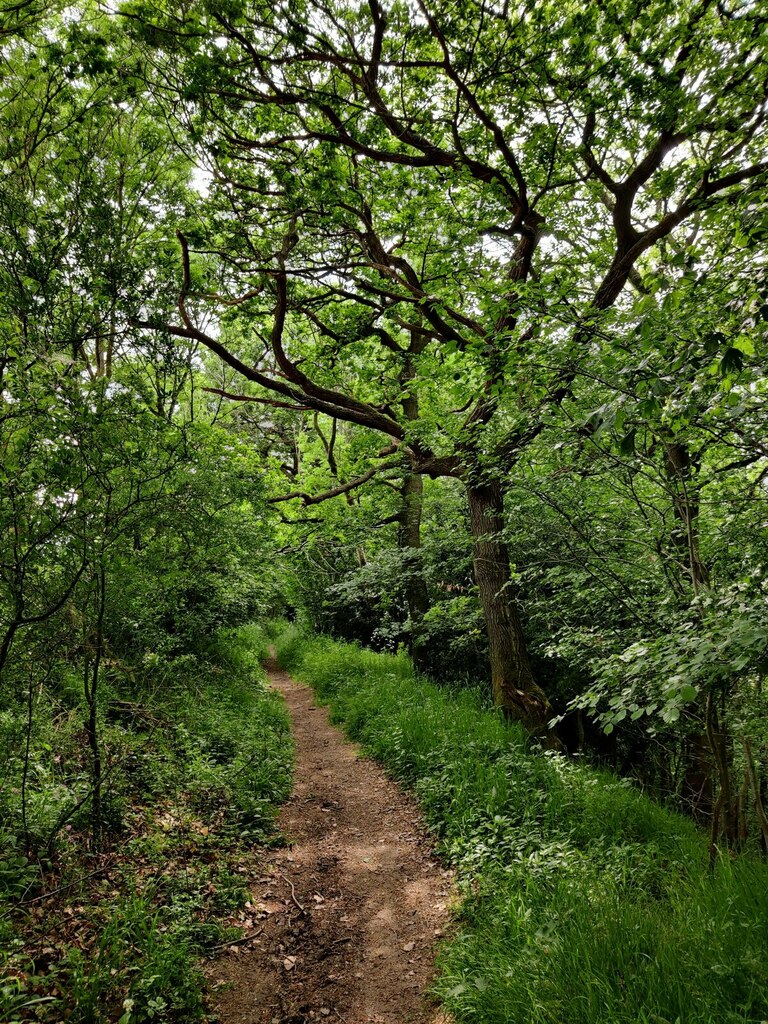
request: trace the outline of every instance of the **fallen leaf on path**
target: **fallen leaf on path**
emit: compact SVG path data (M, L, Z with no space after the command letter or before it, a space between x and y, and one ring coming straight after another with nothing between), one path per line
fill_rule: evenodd
M293 956L287 956L283 961L283 966L286 971L290 971L294 969L296 962L297 957Z
M412 941L407 943L402 947L403 951L407 952L411 952L415 947L415 943Z

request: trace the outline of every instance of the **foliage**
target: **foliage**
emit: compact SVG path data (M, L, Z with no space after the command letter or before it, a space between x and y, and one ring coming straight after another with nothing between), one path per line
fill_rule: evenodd
M645 513L618 468L638 456L667 479L667 536L678 548L665 569L679 601L712 578L698 520L706 477L764 463L765 451L755 430L762 408L765 286L765 21L749 6L656 0L641 14L632 3L492 7L473 1L448 9L428 3L311 3L267 9L245 2L222 13L203 0L182 11L138 1L121 9L201 163L213 172L203 217L190 217L180 233L182 276L179 316L142 318L145 329L203 343L225 363L238 387L218 390L245 402L312 415L327 454L327 468L283 462L294 486L274 500L314 505L363 488L402 482L399 546L418 567L419 499L413 477L455 478L467 489L478 596L485 614L494 698L538 735L546 732L553 694L538 681L523 639L526 613L515 584L522 558L500 538L504 500L522 462L533 468L538 488L549 473L548 450L610 443L610 468L638 522ZM403 572L413 654L420 660L425 583ZM332 442L343 423L352 458ZM378 433L382 448L358 442Z
M39 803L48 808L32 838L43 844L63 808L67 819L48 862L33 862L14 852L14 836L20 832L18 788L22 765L18 755L6 765L0 834L11 843L0 864L5 922L13 925L6 936L3 969L10 980L0 999L4 1019L97 1022L193 1021L203 1019L205 983L198 966L199 955L227 937L248 894L243 879L255 866L254 844L275 842L274 820L277 807L290 790L292 749L287 714L279 698L265 689L259 659L266 649L263 634L254 627L218 634L211 660L179 659L166 665L161 686L158 665L141 684L102 691L103 737L111 755L105 805L114 810L106 844L92 879L81 855L90 822L77 808L86 774L76 707L63 714L64 695L48 697L36 718L32 768Z
M576 699L580 706L596 709L603 700L605 705L599 716L607 732L629 715L634 721L647 714L652 720L652 729L657 716L665 724L678 722L687 705L693 705L701 693L729 694L731 680L738 676L744 677L744 690L748 691L750 674L763 668L768 648L764 603L761 599L750 606L743 586L721 596L705 595L698 604L696 617L682 616L667 635L645 642L637 642L616 656L600 663L596 685Z
M690 1014L672 959L673 942L711 1019L751 1019L743 966L760 946L759 929L737 950L734 936L755 910L745 893L756 849L768 850L766 710L766 329L768 321L765 15L757 4L685 0L502 4L327 0L258 4L249 0L60 5L21 0L0 13L0 761L0 894L12 906L111 854L121 836L139 861L174 854L174 841L157 822L166 793L179 795L185 837L265 840L286 779L281 710L250 689L265 636L241 625L276 612L398 656L387 662L351 654L345 672L388 670L425 708L405 703L388 739L368 682L351 676L334 697L359 733L422 795L448 856L478 883L466 909L477 930L456 946L477 959L448 990L463 1013L494 1021L509 1013L621 1016L619 997L646 983L661 1020ZM208 928L196 910L212 878L193 872L173 893L139 878L97 955L67 960L93 1016L120 979L128 1020L200 1013L192 960ZM494 701L544 743L607 763L710 826L711 881L701 877L696 834L631 790L556 758L536 763L473 690L489 681ZM27 968L6 987L7 1012L45 1014L59 997L26 989ZM602 967L590 990L566 1005L570 946ZM419 674L469 692L438 695L410 677L408 654ZM156 965L135 973L131 950L155 943ZM435 708L462 723L466 757L454 744ZM495 966L481 967L486 925L501 944ZM394 714L393 681L384 673L381 716ZM614 950L622 913L638 941ZM730 873L718 857L723 845L746 856ZM142 825L136 808L145 794L157 814ZM514 919L514 880L531 899ZM656 975L644 959L661 949Z
M332 510L324 514L320 530L314 523L299 547L284 556L292 571L292 583L285 587L313 629L344 640L358 641L377 650L395 651L399 646L409 647L417 635L421 653L418 669L435 679L454 683L486 671L487 647L481 609L472 578L468 528L460 491L432 481L424 491L420 572L426 587L429 605L418 624L413 623L407 597L408 549L396 545L395 526L387 523L373 531L369 525L372 518L381 520L389 507L398 508L397 495L361 495L357 501L354 519L348 510L341 524ZM294 539L304 531L297 525L289 533Z

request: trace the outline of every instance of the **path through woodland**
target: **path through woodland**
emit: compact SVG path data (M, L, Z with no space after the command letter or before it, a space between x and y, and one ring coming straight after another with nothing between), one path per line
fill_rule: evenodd
M282 810L279 824L291 845L272 854L262 876L251 885L255 939L228 948L210 969L215 1009L223 1024L305 1024L310 1021L340 1020L350 1024L437 1024L445 1020L426 994L432 978L435 947L448 922L451 876L435 859L414 801L329 723L327 711L317 707L312 691L269 663L269 680L284 696L293 719L297 748L294 794Z

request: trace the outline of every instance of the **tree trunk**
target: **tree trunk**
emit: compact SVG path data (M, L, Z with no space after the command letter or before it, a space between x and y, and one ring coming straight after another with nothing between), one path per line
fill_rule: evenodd
M671 536L672 543L679 552L682 565L690 580L693 593L697 595L710 587L709 570L701 557L698 521L699 515L699 486L695 478L696 468L686 446L678 441L668 441L665 446L667 476L670 482L671 501L677 525Z
M710 820L713 811L714 797L713 771L714 767L713 756L706 733L705 726L698 711L689 713L691 720L695 723L692 731L685 744L684 753L686 766L682 782L681 798L692 816L702 824Z
M764 848L768 848L768 819L762 799L761 790L752 750L752 742L750 737L743 737L742 741L745 757L746 776L753 793L755 811L760 828Z
M403 558L403 587L410 620L409 647L416 671L425 671L429 668L427 654L421 639L422 621L429 608L429 596L423 569L423 562L421 554L421 526L423 502L423 479L420 474L410 473L403 480L402 497L398 542Z
M554 735L547 727L553 710L544 692L534 680L518 610L511 592L509 552L502 538L503 522L503 494L497 482L478 484L470 484L467 488L470 512L475 576L484 613L489 643L492 685L494 701L508 716L521 722L530 734L542 737L549 746L560 746Z
M10 623L5 632L0 648L0 679L1 679L10 654L10 650L15 636L22 623L15 620Z
M10 656L10 651L16 635L24 623L25 604L24 589L23 548L20 533L20 527L21 517L17 506L15 489L12 485L9 490L13 510L14 524L12 529L13 539L13 560L11 582L14 609L13 618L7 625L0 646L0 680L2 680L6 664Z
M430 605L421 552L421 532L423 501L423 477L418 473L411 472L406 475L403 482L398 544L403 555L403 575L404 591L410 621L409 647L416 671L428 672L429 664L422 640L422 621ZM408 351L404 353L399 379L403 394L401 405L405 417L411 422L416 422L420 417L418 392L413 386L416 374L416 358L423 352L429 337L417 328L411 328Z
M104 641L104 621L106 601L106 573L102 565L97 576L97 617L92 651L93 657L92 662L88 655L88 642L84 643L85 654L84 661L84 690L88 711L86 730L92 757L92 775L91 779L92 791L91 817L93 850L98 852L100 848L103 819L102 808L102 756L98 723L98 696Z
M710 865L713 865L719 853L718 843L721 834L725 836L727 850L736 847L738 827L736 804L733 798L729 756L728 751L728 736L725 725L721 727L712 693L707 696L706 711L706 720L707 736L716 766L718 782L718 793L713 807L710 834Z
M699 526L699 486L696 475L698 468L685 444L673 439L665 441L665 467L669 485L669 491L676 525L671 532L670 539L678 554L680 564L690 583L690 591L696 598L710 587L709 571L701 556ZM710 735L703 720L708 713L705 709L698 707L685 713L693 726L686 747L686 767L683 780L682 797L689 807L692 815L698 821L711 820L715 814L714 773L715 767L722 773L718 752L712 748ZM717 809L717 818L722 818L724 808L720 805ZM725 819L730 822L729 811Z

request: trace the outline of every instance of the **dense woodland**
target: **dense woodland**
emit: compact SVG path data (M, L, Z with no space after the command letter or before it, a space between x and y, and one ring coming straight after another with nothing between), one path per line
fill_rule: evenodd
M491 0L323 0L47 3L8 0L0 6L0 901L2 1020L193 1021L205 1013L196 957L228 940L255 843L271 842L274 808L290 791L291 737L280 701L262 688L259 660L289 620L278 648L331 696L349 664L362 665L338 711L424 801L446 858L470 880L465 938L447 951L441 993L459 1021L763 1021L768 1014L765 860L768 842L768 486L766 338L768 331L768 11L745 0L506 2ZM483 949L518 896L482 903L483 886L540 884L552 906L581 902L533 929L531 941L575 950L564 993L589 979L574 922L595 916L596 876L567 873L598 836L605 877L636 880L652 954L683 877L691 955L708 979L682 992L673 948L657 986L679 1001L640 1012L624 967L615 999L571 1008L543 985L534 999L510 988L512 953L498 954L498 983L483 982ZM437 733L453 717L490 767L471 833L451 833L460 786L445 775L461 744L425 747L420 762L385 707L402 703ZM561 799L556 838L522 871L547 816L514 801ZM615 796L615 829L590 802L601 788ZM546 871L547 855L574 883L569 897ZM372 648L382 660L309 634ZM617 918L604 948L626 942Z

